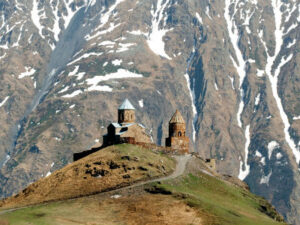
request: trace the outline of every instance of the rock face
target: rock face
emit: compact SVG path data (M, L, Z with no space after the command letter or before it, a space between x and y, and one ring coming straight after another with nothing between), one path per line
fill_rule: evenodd
M112 120L117 121L115 110L124 98L129 98L136 109L136 117L152 130L153 139L158 144L163 144L168 134L168 120L177 108L181 111L187 125L187 133L190 137L190 148L207 158L216 158L218 171L236 176L248 183L252 191L267 198L292 224L300 224L300 195L299 161L300 129L299 24L299 2L292 0L250 0L200 0L111 0L107 1L99 0L0 0L0 88L0 131L1 197L9 196L51 171L62 167L72 160L72 154L89 148L106 132L105 128Z

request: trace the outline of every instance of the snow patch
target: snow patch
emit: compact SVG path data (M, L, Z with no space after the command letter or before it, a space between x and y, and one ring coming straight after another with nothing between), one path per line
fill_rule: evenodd
M91 7L95 5L97 0L90 0L88 5L87 8Z
M118 53L126 51L130 50L128 49L131 48L131 47L136 45L136 43L119 43L119 46L117 50L115 51Z
M269 186L269 181L272 174L272 170L267 176L262 176L260 182L260 184L265 184Z
M266 165L265 161L265 157L262 157L260 161L260 162L264 167Z
M26 71L22 73L17 77L20 79L21 79L28 76L32 76L36 71L35 69L29 67L25 67L25 69Z
M225 11L224 16L227 23L227 28L232 45L236 55L237 61L234 60L232 56L230 56L231 60L232 60L233 64L237 71L239 76L239 82L240 98L241 100L237 114L237 119L239 127L242 127L241 115L243 111L244 107L244 100L243 102L244 93L242 87L243 82L246 76L246 60L244 60L243 55L240 49L238 44L239 40L239 34L237 26L233 21L233 18L230 17L230 10L231 0L226 0L225 3ZM233 8L236 8L237 1L236 3L235 1L235 7Z
M68 1L64 0L63 0L65 4L65 7L67 11L67 15L64 14L62 15L64 19L64 28L66 29L69 25L74 15L82 8L86 6L86 2L85 0L85 4L82 5L82 6L78 8L73 11L72 8L73 8L72 6L72 2L74 1L66 0Z
M1 57L0 55L0 60L4 59L6 56L6 51Z
M112 195L111 198L116 199L120 198L121 197L123 196L117 194L116 195Z
M206 15L208 16L211 21L212 19L210 15L210 10L208 5L205 10Z
M279 148L279 144L275 141L271 141L270 143L269 141L268 148L268 155L269 161L271 159L272 153L274 149Z
M262 70L257 69L257 74L256 72L257 77L263 77L263 76L265 72L266 71Z
M296 40L295 38L292 42L287 45L287 48L291 48L292 46L296 44Z
M87 83L90 87L86 90L89 91L102 91L111 92L112 90L113 89L108 86L99 86L98 84L101 82L110 80L115 79L134 78L140 78L144 76L141 74L137 74L124 69L118 69L118 71L114 73L103 75L105 76L96 76L92 78L86 80Z
M99 56L103 54L104 53L98 53L93 52L89 53L86 53L78 58L68 63L67 66L69 66L83 59L90 58L88 57L95 56Z
M5 104L10 97L11 96L6 96L2 102L0 102L0 108Z
M196 12L196 17L201 25L202 23L203 25L203 21L198 12Z
M273 95L275 100L282 120L284 125L284 129L285 139L291 149L296 160L296 163L299 164L300 160L300 153L299 148L292 138L289 133L290 124L287 116L284 110L281 100L279 96L277 86L278 88L278 77L280 73L282 67L286 64L292 59L293 55L285 56L282 57L278 66L274 71L274 74L272 74L272 69L274 65L278 60L276 60L279 54L284 43L284 26L282 26L282 20L283 14L281 10L283 3L282 1L273 0L271 1L274 13L275 23L275 48L274 55L270 56L267 51L267 56L266 74L268 75L271 85Z
M258 151L256 151L255 154L255 156L260 157L258 158L262 157L262 154Z
M282 158L282 154L280 152L276 154L276 159L279 160Z
M245 147L244 162L242 161L240 161L240 169L238 177L240 180L244 180L248 175L250 172L250 165L246 162L248 161L249 147L251 138L250 135L250 125L247 125L245 130L245 134L246 140ZM243 167L244 165L244 169Z
M95 34L91 36L89 35L85 36L85 39L88 41L97 37L99 37L98 39L100 38L99 36L112 32L116 28L121 25L120 23L118 24L110 23L108 28L104 30L99 31Z
M294 119L292 120L300 120L300 116L296 116L292 118Z
M112 64L116 66L120 66L122 62L122 58L121 60L118 59L116 59L112 61Z
M85 39L88 41L94 38L112 31L113 30L121 24L115 25L114 23L110 23L110 27L107 29L102 31L98 31L101 29L107 24L111 15L119 4L125 0L116 0L114 4L102 15L101 16L100 21L100 25L95 29L91 32L97 32L93 35L89 35L85 36ZM105 10L105 7L104 7L101 12L102 14Z
M77 80L81 80L83 78L86 73L85 72L81 72L76 75L77 76Z
M79 66L75 66L74 70L69 73L68 76L72 76L76 75L79 69Z
M260 92L255 98L255 106L257 106L259 104L260 100Z
M69 88L69 86L64 87L62 90L61 90L57 93L62 93L67 91Z
M2 164L2 168L11 158L10 155L6 155L6 156Z
M58 142L62 141L61 140L61 138L57 137L55 137L55 140Z
M159 27L160 23L163 18L164 14L164 11L170 0L166 0L164 4L162 0L158 0L157 3L156 10L154 13L153 7L151 11L152 17L152 22L151 31L148 37L148 38L147 42L150 49L157 55L159 55L169 60L171 60L171 59L167 54L165 51L165 44L163 40L162 40L166 33L170 31L172 29L160 29ZM163 27L166 23L166 20L163 21Z
M194 120L197 119L197 113L196 106L194 100L195 102L195 94L194 90L191 89L191 84L189 75L187 74L188 73L184 74L184 76L187 82L187 86L189 91L192 104L192 108L193 116ZM195 121L193 123L193 140L195 143L196 135L196 131L194 123Z
M141 100L138 101L140 107L143 108L144 107L144 103L142 98Z
M52 174L51 173L51 172L50 171L44 176L47 177Z
M37 28L39 32L39 34L43 39L45 38L43 34L42 33L43 27L40 22L40 11L38 9L38 2L37 0L33 0L33 4L31 12L31 17L32 21Z
M229 80L230 78L232 89L235 90L234 83L234 77L232 77L228 75Z
M133 31L127 31L127 33L134 35L142 35L147 36L147 33L143 32L139 30L135 30Z
M115 44L115 42L109 41L104 41L100 43L99 42L98 46L105 46L111 48L113 48Z
M218 86L215 82L214 85L214 86L217 92L219 90Z
M77 90L73 92L74 93L64 95L64 96L61 97L65 98L72 98L84 92L80 91L82 90Z
M76 76L77 78L77 80L81 80L84 76L84 75L87 73L83 72L78 73L79 67L80 66L75 66L74 70L69 73L68 76Z
M54 16L54 22L53 26L52 31L54 35L54 39L55 39L57 43L59 40L59 35L60 31L59 22L58 4L58 1L54 7L53 3L51 4Z

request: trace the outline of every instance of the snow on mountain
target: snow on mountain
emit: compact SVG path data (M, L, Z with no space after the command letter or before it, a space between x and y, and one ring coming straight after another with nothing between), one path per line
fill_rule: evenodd
M2 101L1 103L0 101L0 107L1 107L6 103L10 96L6 96Z
M163 57L167 59L172 60L171 59L167 54L165 51L165 45L163 39L166 33L170 31L172 29L166 29L162 28L159 26L162 21L163 26L165 26L165 23L167 18L165 17L164 19L165 13L165 9L169 3L169 1L168 0L163 3L163 1L161 0L157 0L156 10L154 12L154 9L153 5L151 10L152 18L152 23L151 30L149 34L149 38L148 38L147 42L150 48L154 53Z
M218 170L238 177L248 183L254 192L268 198L292 224L300 224L300 220L297 216L300 212L299 204L300 178L298 171L300 159L299 94L299 40L300 6L297 1L228 0L223 1L117 0L102 1L96 0L17 0L0 2L0 62L1 66L0 115L0 152L1 172L1 196L7 196L51 170L42 166L54 162L57 169L71 161L71 152L76 152L89 147L106 132L104 128L114 117L114 110L123 98L129 98L137 107L137 118L151 129L154 142L162 145L167 134L166 122L175 110L179 109L185 118L192 151L198 151L203 158L216 158ZM29 165L25 171L21 165ZM30 162L35 157L35 163Z

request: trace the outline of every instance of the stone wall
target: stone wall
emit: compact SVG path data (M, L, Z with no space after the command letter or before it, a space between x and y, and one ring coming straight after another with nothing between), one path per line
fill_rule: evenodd
M166 138L166 146L169 147L170 147L175 150L179 150L185 153L188 153L189 151L189 138L187 137L170 137Z

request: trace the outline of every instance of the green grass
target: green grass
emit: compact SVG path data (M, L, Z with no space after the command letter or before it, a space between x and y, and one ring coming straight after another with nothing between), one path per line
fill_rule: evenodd
M247 191L202 173L196 175L190 174L182 178L176 180L160 183L162 184L154 184L154 186L167 191L171 191L173 195L184 199L188 205L198 210L201 216L205 218L206 224L239 225L268 225L283 224L265 214L267 213L280 220L280 217L271 206L263 199Z
M186 202L189 206L197 210L205 225L269 225L284 224L276 221L260 211L261 204L267 205L265 201L249 192L228 184L204 174L194 175L190 174L182 178L162 183L160 184L156 183L152 185L168 190L172 191L174 197L181 199ZM22 209L9 213L0 216L0 224L5 224L4 221L9 221L9 224L18 225L32 224L36 225L77 224L86 224L89 222L92 224L123 224L121 220L117 222L115 213L119 213L115 205L104 205L99 208L100 199L96 197L89 198L87 197L78 199L51 203ZM121 146L118 151L123 149L126 153L131 153L126 146Z
M44 205L36 206L22 209L0 216L0 224L6 224L3 222L8 222L13 225L25 225L29 224L40 225L54 225L65 224L63 225L72 224L86 224L87 221L96 221L101 218L101 215L94 215L96 214L91 212L92 208L86 198L85 201L77 201L79 200L52 203ZM89 207L83 207L87 205Z
M10 213L8 213L0 219L0 223L1 225L1 221L9 221L9 224L14 224L18 225L25 224L29 224L33 223L34 224L38 224L43 225L50 224L50 221L45 221L45 217L46 215L45 210L39 208L42 208L40 207L36 207L32 208L28 208L20 210Z

